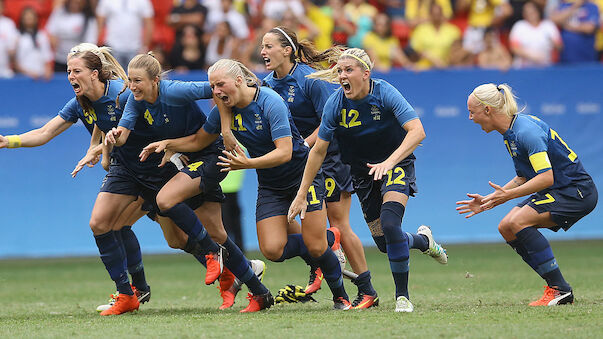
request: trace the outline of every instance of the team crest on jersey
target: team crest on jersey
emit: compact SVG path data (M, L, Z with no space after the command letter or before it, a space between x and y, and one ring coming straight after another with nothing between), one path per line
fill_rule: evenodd
M113 105L108 105L107 108L107 112L110 118L110 121L117 121L116 113L114 108Z
M289 86L288 94L288 98L287 101L290 102L294 102L295 96L295 87L291 85L292 86Z
M517 152L518 148L516 143L514 142L516 141L510 141L509 147L511 151L511 155L514 157L518 156L517 155Z
M263 126L262 122L261 117L258 113L254 114L255 118L255 129L258 130L263 130Z
M379 109L376 105L371 105L371 107L370 109L372 117L374 121L378 121L381 120L381 113Z

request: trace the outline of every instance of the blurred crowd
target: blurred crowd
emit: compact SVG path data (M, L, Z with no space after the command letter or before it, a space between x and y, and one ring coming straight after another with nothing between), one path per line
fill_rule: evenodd
M385 72L393 68L416 70L457 67L474 67L505 70L510 68L545 67L555 64L601 62L603 54L602 0L315 0L0 0L0 78L6 78L18 73L34 78L50 78L55 71L66 71L66 55L72 46L85 41L110 46L118 60L125 66L134 55L152 50L165 68L181 72L206 68L221 58L236 58L257 72L264 69L260 53L263 33L280 24L294 30L300 39L312 40L319 49L326 49L335 44L365 49L374 61L376 70Z

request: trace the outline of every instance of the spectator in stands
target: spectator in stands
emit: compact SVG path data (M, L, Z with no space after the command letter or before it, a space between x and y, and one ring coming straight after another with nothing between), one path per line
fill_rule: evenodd
M595 36L599 23L599 9L595 4L587 0L574 0L576 1L563 0L557 11L552 14L551 19L556 24L561 27L561 36L563 44L563 49L560 55L560 63L566 63L592 62L596 61L597 55L595 48Z
M347 46L361 48L362 46L364 37L372 28L374 18L378 12L377 8L370 4L362 0L351 0L346 4L344 6L344 13L347 18L356 25L356 30L354 35L349 37ZM340 13L336 13L336 15L341 15Z
M384 13L380 13L375 16L373 30L366 34L363 41L363 48L368 54L371 60L374 60L374 70L384 72L389 71L395 65L400 66L409 67L410 63L402 51L398 39L392 36L391 25L391 19Z
M60 0L55 2L55 6L46 25L46 30L49 35L51 45L54 51L54 71L59 72L66 72L67 68L67 55L72 46L85 42L96 43L98 35L98 29L93 11L88 0Z
M296 0L264 0L262 6L262 11L264 18L269 18L277 21L282 19L286 11L291 11L296 17L300 17L305 15L304 5L303 7L302 1Z
M50 79L53 74L53 56L49 39L46 32L38 30L39 21L37 12L31 7L24 7L20 15L18 28L20 33L17 43L15 62L15 67L16 71L35 79L41 78Z
M209 10L207 19L205 25L205 33L213 37L218 25L222 25L223 22L227 22L232 35L234 39L232 43L232 52L230 53L232 58L238 58L247 47L247 40L250 35L250 31L245 16L239 12L234 8L232 0L220 0L220 6L208 7ZM221 28L223 31L224 27ZM209 64L210 66L213 62Z
M18 37L18 32L14 23L10 18L3 16L4 10L4 0L0 0L0 78L9 78L13 76L13 72L12 65Z
M246 48L241 56L240 61L242 63L254 72L265 72L264 60L261 55L262 43L262 39L264 35L274 27L278 26L278 22L270 18L266 18L261 21L261 27L257 28L254 33L254 37L246 47Z
M453 17L453 12L450 0L406 0L405 9L405 17L407 23L411 29L422 23L428 22L430 18L430 7L432 2L434 1L439 4L442 9L443 14L446 19L449 20Z
M539 7L536 3L529 1L523 7L523 20L518 21L513 26L509 37L511 49L514 55L513 66L519 68L534 66L548 66L552 64L552 56L555 49L559 50L562 46L561 37L555 24L549 20L543 20L543 9Z
M227 59L231 58L236 47L237 39L233 36L231 26L226 20L217 24L214 32L209 35L206 35L206 45L205 66L208 67L212 65L220 59Z
M127 65L132 58L139 53L145 53L149 51L153 29L153 17L154 13L151 0L99 0L98 6L96 10L97 19L99 34L98 41L101 46L103 29L106 29L106 36L104 40L104 44L112 48L112 53L121 65Z
M324 11L319 7L315 5L309 0L302 0L303 7L306 17L316 28L318 33L313 42L318 50L325 50L329 48L333 45L332 35L334 26L334 21L332 18L332 13L328 13Z
M356 28L354 24L346 15L342 15L344 12L344 0L329 0L328 2L329 6L323 9L332 17L333 23L333 30L331 34L331 37L333 41L333 44L338 45L347 46L349 37L354 35Z
M449 55L449 67L471 67L475 65L475 55L463 48L461 39L456 39L453 43L450 48Z
M461 39L461 32L458 27L448 22L445 17L442 8L436 1L431 3L430 12L430 21L417 26L411 35L410 44L413 51L417 53L420 58L415 65L418 69L441 68L447 67L449 60L450 48L455 41Z
M485 69L496 69L506 71L511 67L512 58L508 50L501 44L497 30L491 27L486 29L484 36L484 49L478 54L477 58L479 67Z
M305 15L297 17L292 11L286 11L283 16L278 26L284 26L290 29L295 32L300 40L306 39L312 41L319 35L319 30Z
M512 8L507 0L457 0L456 5L456 9L457 13L468 13L468 26L464 32L463 41L463 48L477 55L484 47L484 35L486 28L491 26L498 27L512 14Z
M204 27L206 16L207 18L208 9L196 0L184 0L180 5L173 7L173 8L167 20L167 24L171 26L177 33L181 32L185 26L190 25L197 26L200 30Z
M193 25L185 25L177 35L177 39L170 53L170 65L177 71L182 72L186 72L190 70L196 70L203 69L205 61L205 48L202 39L202 33L200 27Z

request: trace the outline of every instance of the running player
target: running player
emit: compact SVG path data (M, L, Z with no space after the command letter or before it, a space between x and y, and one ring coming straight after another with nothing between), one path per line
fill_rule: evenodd
M274 303L270 293L254 273L249 262L238 247L228 238L221 219L221 204L223 196L219 183L226 176L217 164L219 151L223 148L221 138L199 152L188 155L192 161L166 183L158 193L156 199L160 214L170 218L196 242L193 253L206 254L208 269L205 284L212 284L222 273L222 261L238 279L247 285L251 292L249 306L240 312L255 312L269 307ZM139 147L136 156L142 152L141 140L183 137L195 133L206 122L205 114L200 110L195 101L213 96L209 82L185 82L165 80L160 80L162 71L160 64L151 54L140 54L131 60L128 68L129 86L133 97L128 101L118 127L107 133L106 142L124 147L132 143ZM164 165L159 154L144 152L143 162L129 168L140 173L149 173L147 162L157 171L157 165ZM184 201L194 198L207 216L206 229L189 206ZM210 262L220 262L217 270L212 270ZM120 191L116 183L115 192ZM222 254L223 248L227 254Z
M146 149L150 151L162 151L167 148L176 151L194 151L208 146L218 138L221 129L220 114L232 117L232 130L235 136L247 149L251 157L247 157L244 151L237 145L232 152L224 151L219 165L224 166L224 171L252 168L257 170L259 186L256 207L256 223L260 249L267 259L279 262L296 256L305 257L306 262L314 260L318 263L332 292L335 309L349 309L351 305L344 289L339 261L328 244L326 230L326 214L323 208L323 198L324 184L321 173L313 178L313 185L306 188L304 202L309 204L307 217L302 222L302 234L287 234L288 223L286 216L288 206L297 189L308 153L308 149L296 128L286 105L278 94L271 89L259 86L259 81L255 75L239 62L223 58L209 68L208 73L217 106L212 111L205 125L193 136L179 139L167 140L149 145Z
M296 34L286 27L280 26L272 29L263 36L261 54L267 69L272 72L264 78L264 83L276 91L287 103L295 124L303 138L310 147L314 145L325 102L334 89L322 81L309 79L304 77L318 69L323 69L320 63L327 60L332 55L330 50L320 52L315 49L312 43L307 40L298 42ZM361 241L351 228L349 220L349 214L351 203L352 186L349 166L342 164L337 143L333 141L329 148L327 156L322 168L325 180L327 214L330 225L338 228L341 232L341 243L354 271L358 276L353 282L358 286L358 296L352 303L352 308L367 308L378 305L378 296L371 283L371 278ZM306 294L314 293L321 287L322 273L318 267L312 267L309 283L305 290Z
M413 196L416 191L413 152L425 136L421 122L414 110L398 90L383 80L371 78L372 62L364 50L353 48L339 53L336 65L331 69L313 73L308 77L341 83L341 88L331 95L325 104L316 142L311 151L300 187L288 213L289 221L299 214L304 218L306 211L303 192L308 189L313 176L318 172L326 156L331 140L336 137L340 147L342 161L350 165L354 189L358 195L366 221L380 250L388 255L396 289L396 312L413 312L413 306L408 297L409 245L437 252L436 256L445 258L445 252L431 237L403 232L401 228L402 219L409 196Z
M478 124L487 133L497 130L503 137L504 143L513 161L516 172L516 176L503 186L488 182L495 191L485 196L474 194L467 194L470 199L457 202L457 211L468 218L516 198L529 196L517 205L499 223L498 230L507 243L521 256L524 261L546 281L545 291L541 298L528 304L532 306L549 306L574 303L574 296L571 286L563 277L548 241L537 228L548 228L556 232L560 229L566 231L595 208L598 200L597 189L591 177L585 170L577 155L560 136L543 121L534 116L519 113L511 87L505 84L497 85L491 83L481 85L475 88L468 98L469 119Z

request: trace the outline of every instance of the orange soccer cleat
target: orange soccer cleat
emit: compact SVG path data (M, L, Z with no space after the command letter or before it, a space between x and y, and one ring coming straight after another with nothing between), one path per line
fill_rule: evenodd
M223 252L221 248L220 248L217 253L210 252L205 256L206 260L206 269L205 284L209 285L215 282L219 278L223 271L224 266L223 263Z
M105 310L100 313L101 316L117 315L133 311L138 309L140 304L136 295L129 295L121 293L116 296L115 302L109 309Z
M379 298L376 292L375 295L370 295L359 292L359 293L356 298L352 303L352 308L355 309L364 309L372 307L375 307L379 305Z
M539 299L530 303L529 302L529 306L550 306L566 304L573 304L574 296L572 291L561 291L554 287L544 286L545 290L543 296Z
M260 295L254 295L250 293L248 294L247 299L250 301L248 306L244 309L239 312L244 313L257 312L264 309L270 308L274 303L273 297L270 292Z

